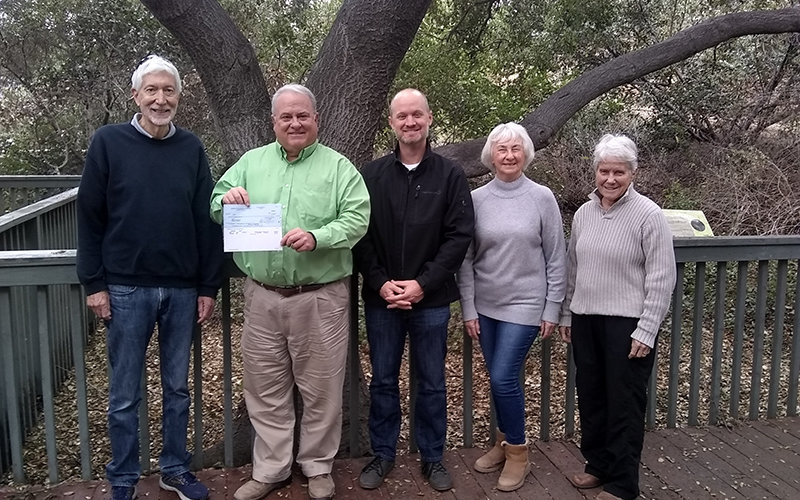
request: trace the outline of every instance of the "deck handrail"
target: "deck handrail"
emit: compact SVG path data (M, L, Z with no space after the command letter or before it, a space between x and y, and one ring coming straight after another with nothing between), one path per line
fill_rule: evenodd
M675 238L675 249L679 275L670 315L662 326L659 356L651 382L647 419L648 427L711 424L741 418L739 406L743 399L749 400L746 418L755 419L797 415L800 342L800 313L800 284L796 271L800 260L800 236L775 236L767 237ZM15 481L24 482L23 446L25 432L20 401L41 399L51 482L58 481L57 441L53 421L52 397L59 383L43 362L40 384L33 395L21 395L15 388L22 358L19 343L27 346L26 355L53 359L53 335L67 336L71 351L57 355L72 358L77 401L82 476L89 480L91 473L86 416L84 352L88 329L87 313L74 270L75 250L0 252L0 345L3 361L0 407L0 417L7 416L9 430L9 456L3 458L11 467ZM529 364L539 365L541 395L538 407L540 440L575 432L576 415L574 369L568 349L548 339L535 344ZM221 293L223 349L225 447L223 465L233 466L233 413L235 396L231 380L232 279L242 275L229 260L226 270L228 277ZM475 432L472 420L472 345L468 335L463 337L463 446L473 446ZM195 350L193 381L195 403L194 444L196 464L202 464L204 420L219 417L203 414L202 349ZM351 330L350 385L350 422L359 422L358 359L358 324ZM567 356L567 384L564 393L552 394L552 356ZM351 455L358 455L358 427L353 424L349 439ZM149 470L148 446L143 442L143 470ZM679 412L678 397L688 398L689 406ZM564 406L564 417L552 417L551 410ZM749 360L753 368L749 373L742 372L743 360ZM529 414L535 414L536 401L528 401ZM710 349L709 363L704 363L703 349ZM701 410L708 409L708 419L700 418ZM15 323L19 317L28 321L23 325ZM714 281L706 280L707 273L713 275ZM657 383L666 377L666 385ZM38 364L29 358L28 365ZM196 343L202 338L197 331Z
M0 175L0 215L26 206L52 195L79 186L81 175Z

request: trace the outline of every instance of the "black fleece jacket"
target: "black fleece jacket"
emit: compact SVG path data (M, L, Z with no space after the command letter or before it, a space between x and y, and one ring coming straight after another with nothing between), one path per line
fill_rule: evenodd
M473 237L474 215L470 190L463 169L450 160L432 152L429 145L421 163L411 172L398 160L398 150L364 166L361 171L370 194L372 209L368 232L354 249L356 263L363 277L362 297L368 305L385 306L386 302L377 293L387 280L417 280L424 292L424 297L415 307L435 307L449 304L459 298L455 277Z

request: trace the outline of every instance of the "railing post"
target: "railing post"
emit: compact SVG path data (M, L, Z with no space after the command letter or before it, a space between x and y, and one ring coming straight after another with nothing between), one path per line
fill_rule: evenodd
M719 420L721 385L721 372L723 341L725 321L725 306L727 275L727 263L723 261L717 262L715 292L714 327L712 354L711 383L711 403L709 411L709 423L712 425L717 425Z
M462 325L463 339L463 350L462 354L463 362L463 378L464 382L463 409L463 425L464 447L470 448L474 446L473 395L474 380L472 346L473 348L472 338L466 333L466 329Z
M565 408L565 433L566 437L572 437L575 433L576 397L576 367L573 356L572 344L570 342L567 346L566 358L567 362L567 370L566 374L567 378L566 385Z
M540 367L541 379L540 420L540 440L545 441L549 441L550 437L550 410L551 388L551 338L541 340L541 365ZM524 392L525 386L523 382L522 387Z
M71 285L69 297L70 334L72 345L76 392L76 401L77 409L80 447L81 475L82 479L87 480L91 479L91 454L89 436L89 425L86 370L84 352L85 345L84 338L84 329L87 325L83 321L85 309L82 288L78 285Z
M766 307L769 261L763 260L758 261L758 281L756 303L754 336L753 337L753 354L751 380L750 395L749 420L758 420L763 361Z
M47 457L50 482L54 484L58 482L58 468L55 435L55 424L53 398L54 398L52 363L52 354L48 332L47 303L47 290L45 286L37 286L37 298L39 349L41 376L44 420L45 428Z
M195 469L201 469L204 463L203 436L204 432L203 415L202 383L203 379L202 352L202 327L195 322L193 330L193 347L192 351L193 357L193 371L194 375L193 392L193 398L194 408L193 412L194 420L194 433L193 438L194 444L193 449L192 464Z
M683 296L685 267L685 263L677 263L677 274L675 290L673 294L672 305L671 346L670 354L669 375L667 428L675 428L677 425L677 410L678 388L680 372L680 353L682 341L681 334L682 324Z
M227 278L224 282L221 291L222 307L221 305L222 315L223 357L223 401L224 423L224 466L228 467L232 467L234 462L233 453L233 399L232 376L232 354L231 295L230 291L231 287L231 278Z
M700 378L700 368L702 349L703 324L705 293L705 287L706 267L705 262L697 262L695 269L694 304L691 344L690 381L689 406L688 424L691 426L696 426L698 422L698 409Z
M12 324L11 322L10 291L8 287L0 287L0 344L2 348L3 370L6 399L6 416L8 424L12 470L14 481L20 483L25 483L25 477L23 463L23 436L24 432L20 418L21 409L17 397L16 390L19 386L15 372L15 367Z
M792 342L792 348L789 372L789 385L787 397L787 415L793 417L798 415L797 407L798 401L798 383L800 383L800 260L797 260L795 271L797 275L795 279L796 283L794 294L794 316Z
M787 283L787 275L788 261L779 259L776 270L777 276L776 292L775 315L775 325L772 337L772 345L770 379L769 386L767 418L774 418L778 415L777 406L780 381L782 355L784 322L786 301Z

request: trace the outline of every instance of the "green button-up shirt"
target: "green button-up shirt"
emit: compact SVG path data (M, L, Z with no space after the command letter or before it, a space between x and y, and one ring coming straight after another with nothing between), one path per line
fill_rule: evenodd
M243 187L248 193L251 204L279 203L282 210L282 234L298 227L313 234L318 245L311 252L298 252L286 246L279 251L234 252L234 261L246 275L260 282L274 286L292 286L333 282L352 274L353 266L351 249L367 231L370 214L369 195L361 175L347 158L330 148L316 142L302 150L295 161L289 162L283 149L276 141L245 153L217 182L211 196L211 218L220 224L222 220L222 196L233 187Z

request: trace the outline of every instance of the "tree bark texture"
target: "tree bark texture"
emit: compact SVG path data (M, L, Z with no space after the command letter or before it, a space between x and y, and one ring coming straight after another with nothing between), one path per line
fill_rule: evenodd
M232 165L245 151L274 140L270 117L270 96L253 47L220 4L213 0L140 0L173 35L185 49L193 61L208 95L209 105L225 154L226 165Z
M374 138L383 122L387 96L399 66L412 42L432 0L345 0L309 74L307 85L318 97L320 117L320 134L322 142L347 156L359 167L373 158Z

